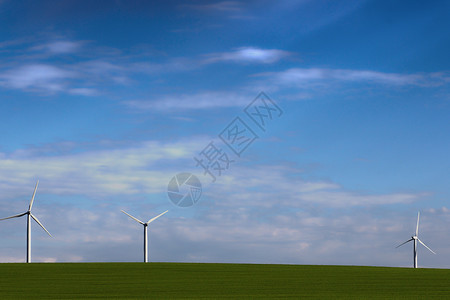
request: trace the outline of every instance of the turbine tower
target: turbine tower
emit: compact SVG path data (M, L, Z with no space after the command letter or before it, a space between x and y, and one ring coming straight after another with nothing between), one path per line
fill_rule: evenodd
M148 246L147 229L148 225L155 220L161 216L168 212L168 210L151 219L147 222L145 223L129 214L122 210L121 211L136 221L144 226L144 262L147 263L148 261Z
M28 210L26 212L16 215L5 218L0 219L0 221L3 220L20 217L27 215L27 253L26 262L29 263L31 262L31 218L35 221L46 231L49 236L51 236L51 235L47 230L40 222L31 212L32 207L39 182L39 180L38 180L35 187L29 206Z
M411 241L415 242L414 243L413 246L413 250L414 268L417 268L417 244L418 246L417 242L419 242L421 244L434 254L437 254L427 246L420 240L418 236L419 224L419 220L420 212L418 212L417 222L415 234L408 240L396 247L397 248Z

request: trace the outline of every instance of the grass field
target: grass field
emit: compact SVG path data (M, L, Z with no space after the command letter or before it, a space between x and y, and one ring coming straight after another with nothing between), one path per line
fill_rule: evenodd
M143 263L34 263L32 264L0 264L0 299L22 299L26 298L61 299L112 298L124 299L163 298L212 298L275 298L358 299L434 299L450 299L450 269L426 269L336 266L274 265L236 264Z

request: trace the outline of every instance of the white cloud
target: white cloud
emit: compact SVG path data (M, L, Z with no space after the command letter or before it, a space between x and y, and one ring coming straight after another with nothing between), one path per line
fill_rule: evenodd
M414 227L415 215L401 214L390 209L391 205L411 204L422 199L424 194L393 193L378 195L364 194L349 190L331 181L302 179L301 171L293 167L274 165L247 166L244 160L234 165L212 185L205 184L204 195L197 205L188 209L176 209L166 197L154 202L147 200L153 195L164 195L168 179L210 139L200 138L196 140L169 142L165 143L152 141L129 147L87 151L80 153L49 156L39 151L22 151L18 153L0 155L0 212L5 216L19 212L26 206L37 174L42 180L34 210L36 215L55 238L49 239L36 227L33 255L35 261L141 261L142 230L119 211L124 209L140 218L149 218L167 209L171 210L152 227L150 257L151 261L176 261L229 262L386 265L397 266L402 264L409 265L410 257L394 248L409 230L408 223ZM428 245L440 253L450 253L450 247L440 237L448 227L448 208L424 212L421 231ZM0 253L0 261L23 261L23 240L14 237L23 235L22 227L13 222L4 222L0 229L5 246ZM420 265L444 267L432 258L423 254ZM80 195L89 199L87 208L85 201L76 202ZM18 196L24 196L24 200L10 202ZM136 201L140 195L145 195L145 201ZM57 200L47 200L53 194ZM437 227L440 234L432 234ZM201 178L203 184L207 180L206 176Z
M60 41L53 41L46 44L40 45L33 47L33 49L38 49L38 50L42 49L47 51L51 53L52 54L65 54L77 52L81 47L83 43L81 42L77 42L66 40L62 40Z
M77 70L82 73L90 74L94 75L103 76L107 74L113 74L117 72L119 73L127 70L124 67L117 63L113 63L103 59L95 59L97 60L84 61L76 65Z
M305 194L301 195L301 199L313 203L325 205L332 207L345 207L357 205L376 205L407 204L416 201L426 194L414 194L396 193L381 195L364 195L341 191L320 191L318 192Z
M267 165L250 168L243 168L239 166L233 166L231 172L217 180L217 183L210 187L212 193L222 194L234 201L226 200L231 205L237 205L237 203L244 203L248 205L257 205L263 207L281 206L295 208L315 206L319 207L336 208L356 207L360 206L365 207L384 205L403 204L409 204L420 200L428 195L425 193L403 193L369 194L358 193L347 189L333 182L320 180L312 181L305 180L300 177L292 177L291 174L298 173L298 170L282 166ZM204 193L208 193L207 189Z
M270 64L292 55L286 51L275 49L263 49L255 47L241 47L229 52L213 53L194 58L184 57L175 57L164 60L159 57L155 57L155 61L149 60L141 61L133 55L123 53L114 49L103 49L99 47L82 47L83 42L66 40L60 40L37 45L28 48L19 55L12 51L7 53L14 53L8 58L9 62L0 67L0 85L6 88L23 90L30 92L64 93L87 96L94 96L109 92L110 86L139 84L143 76L150 76L151 81L155 79L163 81L168 73L183 72L200 68L213 63L230 62L244 64L252 63L257 64ZM199 100L193 102L196 106L204 108L233 106L236 100L228 99L232 101L207 101L208 93L198 94ZM191 107L185 100L191 96L183 96L182 100L171 97L156 102L157 109L165 109L165 107ZM56 54L66 54L70 53L73 57L70 62L59 60L54 60L50 63L48 58ZM129 105L137 107L146 106L142 101L130 101ZM13 46L15 43L3 43L4 47Z
M134 72L139 72L152 75L158 75L173 72L184 72L196 69L201 65L198 61L192 59L180 57L176 57L164 62L142 62L132 63L128 65L128 68Z
M106 84L128 84L128 71L126 67L116 64L101 60L81 62L72 65L44 64L22 64L3 71L0 75L0 85L7 88L18 89L29 91L48 92L52 93L61 92L78 95L89 96L94 96L100 94L100 88ZM91 87L78 87L80 83Z
M161 168L160 161L177 161L185 159L192 159L194 152L200 149L199 140L194 140L184 143L177 142L173 143L146 142L130 148L109 150L94 150L80 153L49 156L44 153L29 151L17 151L10 155L2 155L0 161L0 189L4 191L3 197L12 196L13 190L22 191L24 186L29 185L38 178L46 184L42 187L54 194L77 195L81 194L89 196L146 193L152 193L164 191L168 182L177 170L173 168Z
M96 90L91 88L73 88L68 90L68 92L71 94L85 96L95 96L99 94L100 93Z
M124 101L123 104L134 110L141 111L169 111L201 109L223 108L232 107L245 107L253 98L249 96L243 96L242 94L223 92L203 92L189 95L188 94L167 96L153 100L134 100Z
M22 66L16 69L10 70L0 75L0 84L8 88L27 89L31 89L44 90L52 92L57 92L64 89L65 82L67 79L75 77L74 73L61 68L50 65L42 64L31 64Z
M119 84L123 85L129 83L128 74L139 71L133 69L128 60L123 58L120 53L113 51L108 52L101 48L90 47L89 49L81 47L85 42L65 40L60 40L31 46L22 53L16 55L17 51L11 51L6 53L12 53L8 59L8 63L0 67L0 86L12 89L19 89L32 92L64 93L87 96L94 96L100 94L104 87L113 84ZM56 54L72 54L71 62L56 60L48 61ZM13 41L8 43L3 43L4 47L10 47L18 43L25 43L21 41Z
M230 205L193 208L189 210L172 209L152 226L150 238L150 261L278 263L303 264L339 264L393 266L412 266L410 247L395 249L397 245L407 238L415 225L415 215L390 211L370 212L361 211L355 212L340 211L330 214L301 210L276 210L272 208L259 210L257 206L253 207L241 203L240 207ZM128 209L126 201L119 205L110 205L93 213L88 210L58 203L44 206L44 201L38 201L36 205L37 215L55 237L49 239L37 226L34 232L33 261L142 261L142 228L126 216L120 213L120 209ZM450 253L450 242L439 238L449 227L449 219L429 213L423 215L421 238L442 257ZM24 261L25 247L23 232L25 227L7 222L1 228L4 247L0 253L0 261L16 262ZM440 262L438 257L423 251L420 255L420 266L448 268L450 264ZM150 218L162 209L147 205L141 205L132 209L141 218ZM191 213L195 216L185 217Z
M324 69L317 68L293 68L280 72L271 72L258 75L269 77L279 84L286 85L298 85L319 82L330 82L335 81L352 82L373 83L377 83L393 85L405 85L428 86L436 86L444 84L449 81L449 77L444 73L440 72L436 73L416 73L412 74L390 73L367 70Z
M243 7L241 2L235 1L223 1L219 2L206 4L184 4L179 7L186 8L194 9L196 10L208 12L239 12L243 10Z
M206 4L185 4L179 5L179 9L186 9L200 13L206 15L213 15L217 17L226 17L234 19L253 20L258 17L253 14L254 10L250 5L252 4L244 1L224 1L214 2L210 1ZM197 30L201 30L199 27Z
M205 63L227 62L248 63L259 63L268 64L276 62L283 58L291 55L291 53L282 50L272 49L263 49L252 47L243 47L230 52L208 54Z
M53 146L47 145L43 148L17 151L11 154L0 154L0 188L3 192L2 198L12 196L15 190L22 191L24 186L28 185L32 186L34 181L39 178L47 192L60 195L85 195L90 197L125 194L129 195L146 193L150 194L164 192L171 177L177 172L183 171L181 166L192 168L197 174L202 174L202 170L195 167L192 159L210 140L202 136L183 141L165 142L149 141L128 147L86 151L79 153L69 153L75 147L72 143ZM205 188L204 193L218 200L223 197L234 199L225 201L233 206L236 202L267 207L282 205L286 207L297 208L310 205L343 208L341 207L404 204L415 202L428 195L423 193L362 194L348 190L333 182L320 180L305 180L295 174L300 174L300 170L280 165L264 165L247 167L240 164L234 163L227 172L217 179L217 182ZM200 175L205 185L210 177ZM69 152L60 152L64 146Z

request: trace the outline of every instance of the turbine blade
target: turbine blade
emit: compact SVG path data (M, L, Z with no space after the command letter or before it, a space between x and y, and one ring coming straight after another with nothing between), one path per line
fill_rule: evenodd
M32 211L31 210L33 204L36 192L39 182L39 180L38 180L35 187L33 194L33 195L30 202L28 211Z
M403 245L409 242L415 240L412 238L408 240L401 244L396 247L397 248L398 248Z
M27 214L27 212L20 214L4 218L0 219L0 221L3 220L14 218L23 216Z
M418 240L419 242L430 251L434 254L437 254L427 246L419 239Z
M166 210L166 211L151 219L146 223L148 224L152 222L161 216L168 212L168 210Z
M47 230L40 222L35 216L30 213L30 216L44 229L51 238L52 236Z
M145 224L145 223L136 218L122 210L121 211L136 221L143 225Z
M418 213L417 222L415 236L418 236L419 223L420 211Z

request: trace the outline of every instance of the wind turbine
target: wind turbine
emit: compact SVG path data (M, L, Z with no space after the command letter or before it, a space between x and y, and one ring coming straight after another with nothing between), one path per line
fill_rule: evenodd
M38 179L29 205L29 206L28 210L26 212L16 215L5 218L0 219L0 221L3 220L20 217L27 215L27 255L26 262L29 263L31 262L31 217L35 221L46 231L49 236L51 236L51 235L35 216L31 213L31 211L39 181Z
M420 212L418 212L417 222L415 234L408 240L396 247L397 248L411 241L415 242L414 243L413 247L414 263L414 268L417 268L417 242L421 243L421 244L434 254L437 254L427 246L419 239L418 234L419 224L419 220Z
M148 225L155 220L161 216L168 212L168 210L151 219L147 222L145 223L129 214L122 210L121 211L136 221L144 226L144 262L147 263L148 261L148 246L147 229Z

